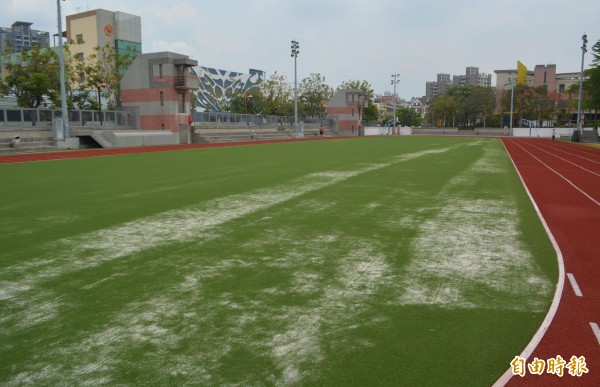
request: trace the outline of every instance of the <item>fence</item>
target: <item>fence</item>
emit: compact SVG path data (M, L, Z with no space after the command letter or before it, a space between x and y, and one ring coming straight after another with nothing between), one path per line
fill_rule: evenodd
M194 120L197 125L208 124L212 123L235 126L252 125L256 126L281 127L293 127L295 117L291 116L254 115L248 114L241 114L222 112L194 112ZM298 119L306 124L322 125L329 128L333 126L333 119L304 117Z
M101 128L112 129L137 129L137 117L134 112L122 111L104 111L82 110L68 110L69 128L88 128L92 127L95 129ZM47 109L7 108L0 108L0 129L5 128L9 129L22 128L29 128L48 129L53 127L56 119L61 118L62 114L61 110Z

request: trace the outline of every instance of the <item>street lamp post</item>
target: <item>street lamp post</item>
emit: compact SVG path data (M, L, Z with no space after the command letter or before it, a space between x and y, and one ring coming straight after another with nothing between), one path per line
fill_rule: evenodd
M58 21L57 26L58 30L59 50L58 54L59 56L60 80L61 104L62 126L62 135L65 140L69 135L68 115L66 98L65 75L63 46L62 33L62 20L61 11L60 0L57 0L57 19Z
M298 102L297 79L297 59L299 52L299 42L292 39L291 44L291 56L294 57L294 128L297 132L298 128Z
M581 49L582 49L581 66L580 79L579 96L578 100L577 121L577 127L580 132L580 137L583 131L582 122L581 112L582 98L583 80L584 64L584 56L587 51L587 46L586 48L587 40L587 36L585 33L582 37L583 43ZM581 142L581 136L580 139Z
M399 82L400 80L398 79L400 75L401 74L393 74L391 75L392 79L391 84L393 84L394 88L393 101L393 123L394 131L396 128L396 103L397 99L396 94L396 86Z

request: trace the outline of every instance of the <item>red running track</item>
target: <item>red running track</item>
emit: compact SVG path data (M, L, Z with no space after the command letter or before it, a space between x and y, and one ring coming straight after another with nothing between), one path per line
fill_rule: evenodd
M530 194L533 198L562 255L564 266L564 286L555 299L555 313L544 334L542 330L520 357L529 356L525 363L527 368L524 376L518 375L513 376L513 368L508 364L509 369L496 385L521 386L600 386L600 296L600 149L590 148L575 144L542 139L520 138L507 138L502 140ZM528 367L536 358L541 360L558 359L559 354L565 362L562 377L544 370L541 374L532 373ZM572 369L574 376L569 373L568 363L578 366ZM577 358L571 363L572 355Z

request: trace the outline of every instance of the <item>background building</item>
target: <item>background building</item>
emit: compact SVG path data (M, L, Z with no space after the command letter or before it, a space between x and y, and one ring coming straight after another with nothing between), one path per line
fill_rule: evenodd
M426 97L430 100L436 96L444 93L447 91L448 87L451 83L450 74L439 73L441 74L437 74L437 81L430 82L426 82Z
M557 73L557 68L555 64L549 64L547 65L536 65L533 71L527 71L526 80L525 85L533 87L546 86L549 93L553 93L564 94L572 85L579 84L580 78L580 72L564 73ZM511 69L507 70L495 70L496 78L496 92L501 95L504 90L510 89L510 84L516 80L518 69Z
M327 104L327 114L328 118L333 119L334 125L334 129L338 134L346 136L352 136L363 135L362 120L362 114L367 102L366 97L366 93L358 89L342 89L337 91Z
M38 44L42 47L46 48L49 47L49 32L34 30L30 28L33 23L28 22L16 21L10 28L0 27L0 53L18 53L22 51L27 50Z
M234 92L238 90L244 91L257 86L264 80L266 75L264 71L252 69L246 74L226 70L211 68L200 66L195 69L199 80L199 89L196 95L196 110L201 112L208 111L220 112L226 108L229 101Z
M491 74L480 73L478 67L467 67L466 70L465 75L454 75L450 80L450 74L441 73L437 75L437 81L426 82L426 98L430 101L436 96L446 93L450 85L471 85L485 87L491 87Z
M453 84L458 85L470 85L484 87L491 87L491 74L479 73L479 67L467 67L466 70L465 75L458 75L453 77Z
M82 60L93 54L97 53L95 47L104 47L107 43L113 46L118 54L127 54L135 56L142 53L142 44L141 21L141 17L121 12L114 12L101 9L99 9L66 16L67 39L77 44L72 47L73 55Z

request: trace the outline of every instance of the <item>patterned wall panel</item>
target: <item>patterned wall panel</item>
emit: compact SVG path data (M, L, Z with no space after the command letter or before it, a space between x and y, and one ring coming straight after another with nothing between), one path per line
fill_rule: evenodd
M231 95L237 90L247 90L254 86L258 85L265 79L265 72L260 70L250 69L248 74L234 72L230 71L199 66L194 69L199 79L199 83L200 87L196 94L197 97L196 110L200 112L207 111L214 111L218 112L223 111L227 104Z

